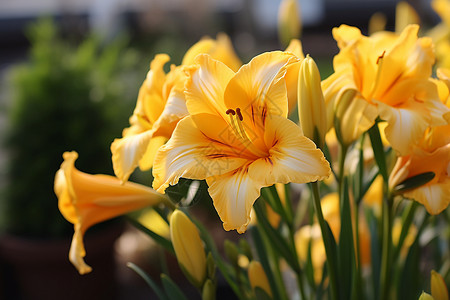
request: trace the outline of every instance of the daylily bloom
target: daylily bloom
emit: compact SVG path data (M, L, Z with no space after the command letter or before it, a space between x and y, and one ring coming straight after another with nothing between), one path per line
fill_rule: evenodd
M166 142L171 135L178 121L188 114L186 107L183 91L185 77L181 67L172 67L171 71L166 75L163 69L164 65L170 60L169 56L165 54L158 54L151 63L149 72L139 91L136 107L130 119L131 127L124 129L122 138L114 140L111 146L112 158L114 171L117 177L123 181L127 181L131 174L139 164L140 170L147 170L151 168L157 149Z
M180 266L195 286L201 287L206 277L206 257L202 241L197 228L191 220L180 210L175 210L170 218L170 234L175 253Z
M418 25L408 25L400 35L386 32L380 32L368 37L362 35L359 29L345 25L333 29L333 35L340 49L340 53L336 55L333 62L335 73L322 82L328 113L335 114L338 124L337 133L345 143L351 143L363 132L369 129L374 123L377 116L386 121L388 125L385 130L386 137L392 147L401 154L405 154L409 152L413 144L419 141L427 127L431 126L444 125L445 121L442 116L448 110L439 100L436 85L430 80L432 63L434 63L433 46L430 38L417 38ZM329 119L328 124L329 129L333 124L333 120Z
M163 69L164 65L171 59L165 54L157 54L150 65L150 69L139 91L136 107L130 120L131 127L127 128L123 131L123 137L114 141L111 146L113 166L116 176L123 181L126 181L137 166L142 170L149 170L152 166L157 149L169 139L178 121L188 114L183 93L185 80L184 66L193 64L196 56L201 53L208 53L214 58L220 60L232 69L237 70L242 64L232 48L231 42L227 35L219 34L216 40L208 38L203 39L191 47L186 53L180 66L176 67L172 64L170 72L166 74Z
M77 152L65 152L63 155L64 161L55 176L54 186L54 190L59 200L58 205L60 211L65 218L74 225L75 231L69 253L69 258L72 263L78 270L80 274L89 273L92 269L85 263L83 258L86 254L83 242L83 237L87 229L98 223L127 213L144 207L154 205L160 202L163 198L160 194L148 187L141 185L129 182L122 185L116 177L105 175L92 175L81 172L75 168L74 163L78 156Z
M417 175L429 172L433 172L435 176L432 180L421 186L405 192L402 194L407 198L413 199L424 205L428 212L433 215L438 214L444 210L450 204L450 125L432 127L427 130L423 139L417 146L413 147L411 154L399 157L391 173L389 183L392 188L405 180Z
M154 178L153 187L163 193L168 186L176 184L180 177L201 180L205 179L209 187L209 193L226 230L236 229L240 233L244 232L250 220L251 207L260 194L260 188L274 184L291 182L302 183L325 179L330 173L330 168L321 151L317 149L314 143L303 135L301 128L287 118L288 106L285 80L286 66L299 60L290 53L276 51L262 54L254 58L235 73L225 65L207 55L198 55L196 65L188 69L188 79L186 83L186 102L190 115L179 122L170 140L160 148L156 156L153 171Z

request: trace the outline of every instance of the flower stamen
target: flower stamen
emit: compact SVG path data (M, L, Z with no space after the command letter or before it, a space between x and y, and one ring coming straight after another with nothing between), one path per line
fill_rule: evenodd
M255 145L249 137L246 132L243 125L243 116L239 107L235 109L237 110L229 109L225 112L230 118L230 124L236 136L243 145L250 151L254 154L259 157L266 157L268 154L262 151L257 147Z

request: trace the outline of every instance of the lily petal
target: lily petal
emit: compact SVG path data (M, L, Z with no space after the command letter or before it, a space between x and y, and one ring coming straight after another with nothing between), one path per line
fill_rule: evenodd
M251 219L250 215L253 204L260 195L260 190L263 185L255 181L249 176L247 166L244 166L226 174L217 177L207 178L208 190L210 195L213 200L215 208L219 215L223 223L223 228L228 231L236 229L240 233L244 233Z
M424 205L426 209L430 214L435 215L441 213L444 209L448 207L450 203L450 179L448 179L442 183L438 183L430 185L426 185L409 192L405 193L405 197L415 200Z
M115 139L111 145L112 159L113 167L115 175L123 182L127 181L131 174L139 164L139 162L146 153L149 144L151 140L153 135L153 131L149 130L138 134L133 135L129 135L119 139ZM148 167L150 163L148 163L142 167Z
M152 186L159 192L164 193L165 189L170 185L175 185L178 181L180 177L202 180L215 175L225 174L242 166L248 159L237 156L233 148L222 143L211 139L206 136L198 129L191 116L187 116L179 122L171 138L165 145L160 148L156 155L153 170L154 181Z
M253 162L249 167L249 175L257 182L261 182L264 186L268 186L278 183L285 184L289 182L302 183L311 182L324 179L330 175L330 167L323 154L310 139L303 136L301 128L288 119L278 116L273 116L268 118L264 138L266 144L269 149L269 156L265 158L261 158Z

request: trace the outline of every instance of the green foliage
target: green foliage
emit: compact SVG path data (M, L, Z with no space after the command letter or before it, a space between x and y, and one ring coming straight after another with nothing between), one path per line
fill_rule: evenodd
M57 199L53 192L53 178L62 161L63 151L75 150L81 155L76 166L81 170L97 173L111 173L111 154L108 146L127 124L128 117L132 111L141 79L137 79L132 73L139 62L136 52L125 49L126 39L118 39L111 44L103 47L95 36L90 36L77 46L70 45L59 37L57 28L51 19L43 19L32 25L27 32L31 45L29 60L25 64L14 66L11 70L11 81L10 85L12 97L8 113L8 126L5 133L4 145L8 151L7 174L7 186L2 197L4 214L1 218L5 230L17 234L32 236L56 236L72 231L71 224L64 220L57 208Z

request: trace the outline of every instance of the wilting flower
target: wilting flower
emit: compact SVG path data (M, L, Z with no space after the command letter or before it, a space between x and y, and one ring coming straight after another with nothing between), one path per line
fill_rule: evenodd
M255 57L249 64L242 66L236 74L223 64L207 55L197 56L197 65L190 68L186 88L186 102L190 115L180 121L168 143L161 147L156 156L153 171L154 178L153 187L163 193L167 187L177 183L180 177L201 180L205 179L209 187L209 193L226 230L236 229L241 233L245 231L250 219L250 211L255 200L259 197L261 188L275 184L293 182L302 183L324 179L330 174L330 168L321 151L317 149L314 143L303 135L301 128L287 118L288 106L284 76L288 65L297 61L296 57L291 54L282 52L269 52Z
M83 237L86 230L95 224L127 213L144 207L154 205L160 202L163 197L151 188L141 185L129 182L121 185L119 180L113 176L101 175L92 175L81 172L75 168L74 163L78 156L77 152L64 152L64 161L55 176L54 190L59 200L58 204L60 212L70 222L74 224L75 231L72 242L69 254L69 259L82 275L93 270L84 262L85 250L83 242Z
M182 269L195 286L201 287L206 277L206 257L202 242L197 228L187 216L181 210L175 210L170 218L170 235L177 259Z
M425 184L410 190L405 191L403 195L408 198L413 199L423 204L430 214L438 214L446 208L450 202L450 125L429 128L426 132L422 140L417 146L413 147L411 154L398 157L397 161L391 174L389 183L391 187L395 187L409 178L422 174L430 172L434 172L434 178Z
M432 63L434 63L433 46L430 38L417 38L418 25L408 25L400 35L386 32L380 32L368 37L362 35L359 29L344 25L333 29L333 35L337 42L341 52L334 57L334 65L335 73L322 82L328 112L335 113L336 119L337 133L346 144L354 141L363 132L370 128L378 116L389 123L385 130L387 139L393 148L402 154L409 153L411 145L419 141L428 126L444 125L445 121L442 116L448 110L439 100L436 86L430 79ZM333 125L333 121L329 120L328 128Z
M248 267L248 275L250 284L252 288L253 289L258 288L256 287L260 288L270 296L272 296L271 290L267 276L260 262L256 261L251 261Z
M201 53L208 53L214 58L221 61L234 70L236 70L241 66L241 62L234 51L227 35L219 34L216 40L208 38L203 39L191 47L186 53L180 66L176 67L172 64L170 72L166 74L163 69L164 65L171 59L165 54L157 54L150 65L150 69L139 91L136 107L130 120L131 127L127 128L123 131L123 137L114 141L111 146L113 166L116 176L123 181L126 181L137 166L142 170L147 170L152 167L155 154L159 147L169 139L178 121L188 114L183 91L186 77L183 71L184 66L193 64L196 56Z

